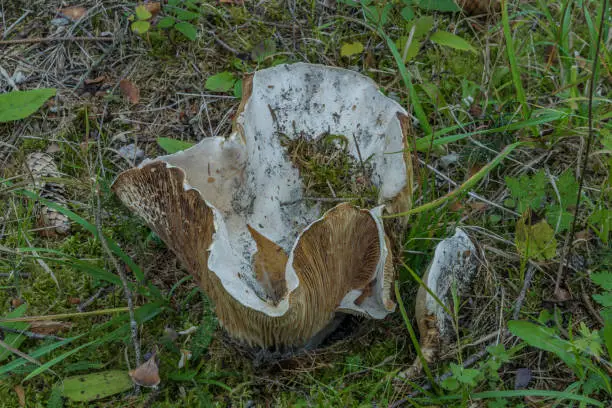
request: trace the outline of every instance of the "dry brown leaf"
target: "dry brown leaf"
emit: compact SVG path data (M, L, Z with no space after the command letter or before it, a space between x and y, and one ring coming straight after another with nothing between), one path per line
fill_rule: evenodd
M459 201L454 201L448 207L450 211L455 212L461 211L464 207Z
M73 304L71 305L76 305L81 303L81 299L77 297L69 297L68 299L68 303Z
M65 17L73 21L76 21L80 19L87 13L87 9L83 7L77 6L73 7L69 7L56 10Z
M160 12L161 8L160 2L148 2L143 4L144 8L151 13L152 17L154 17Z
M484 210L488 207L488 204L481 202L473 202L471 203L470 204L470 208L475 211L479 211Z
M127 97L129 101L133 104L139 104L140 94L139 89L130 81L126 79L121 80L119 85L121 90L122 94Z
M156 353L153 353L151 357L144 363L135 369L129 371L129 374L135 384L146 387L156 387L160 382L159 371L158 366L156 362Z
M54 334L63 330L71 329L72 323L57 321L48 320L50 321L35 321L31 323L29 330L30 331L37 334L47 335Z
M22 385L18 384L14 386L14 390L16 393L18 397L19 404L21 407L25 407L26 400L25 399L25 391Z
M12 298L11 301L11 306L14 308L16 308L24 304L24 300L20 298Z
M84 84L89 85L94 84L98 84L102 82L106 79L106 76L104 74L93 79L86 79L84 82Z
M564 302L572 299L572 297L570 293L566 290L560 287L559 288L555 290L553 295L556 301Z

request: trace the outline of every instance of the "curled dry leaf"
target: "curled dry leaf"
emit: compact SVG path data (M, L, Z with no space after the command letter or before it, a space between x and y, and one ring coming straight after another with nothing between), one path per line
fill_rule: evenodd
M54 321L50 320L48 321L34 321L30 323L29 331L39 334L48 335L54 334L62 331L70 329L72 327L72 323L59 321Z
M83 7L79 6L74 6L76 7L72 7L62 8L57 10L60 14L69 19L73 21L76 21L82 18L87 13L87 9Z
M154 17L161 11L161 6L160 2L147 2L143 4L144 8Z
M26 403L25 392L23 385L18 384L14 386L14 391L16 392L18 399L19 404L21 407L25 407Z
M352 71L318 65L298 63L281 65L254 73L243 80L243 98L233 123L233 133L227 137L211 137L186 150L144 162L138 167L122 173L114 183L113 190L130 209L142 217L178 256L213 301L219 320L230 335L243 343L266 348L300 347L307 345L331 324L337 311L381 319L396 309L390 290L394 277L391 250L393 246L387 236L381 216L384 210L396 212L410 208L412 196L412 168L409 154L386 154L408 151L406 110L382 93L371 79ZM357 163L363 158L370 169L367 178L376 192L365 209L346 202L326 209L321 201L308 199L305 170L290 152L289 146L320 142L329 147L340 145L336 152ZM366 166L363 162L346 182L354 184Z
M140 99L140 92L138 88L130 81L126 79L120 81L119 87L122 93L132 104L138 104Z
M161 381L159 375L159 369L156 360L156 353L152 353L151 357L144 363L135 369L129 371L129 374L135 384L145 387L157 387Z

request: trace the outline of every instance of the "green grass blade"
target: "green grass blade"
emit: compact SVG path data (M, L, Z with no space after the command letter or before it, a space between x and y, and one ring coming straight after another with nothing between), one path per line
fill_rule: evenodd
M401 314L407 328L409 335L417 353L417 355L430 382L435 390L436 384L434 378L420 347L420 345L413 327L407 315L401 296L399 289L399 281L396 280L394 287L396 300L399 306Z
M524 120L530 117L530 111L522 83L520 69L516 60L516 56L509 21L507 0L501 0L502 24L504 36L506 43L506 48L511 70L511 72L518 100L521 106Z
M63 214L73 221L80 225L98 239L99 239L97 228L91 223L72 211L52 201L42 198L38 194L25 190L21 190L17 193L24 195L29 198L39 201ZM133 271L136 278L139 282L144 282L144 274L140 267L121 249L117 243L107 237L105 238L112 252L120 258Z
M516 143L509 145L490 162L465 182L456 189L449 193L435 200L405 212L383 216L383 218L390 218L406 216L423 212L433 209L455 198L470 189L479 181L493 169L517 147L526 144L525 142L516 142Z
M446 133L449 133L449 129L454 130L460 127L455 126L436 132L432 135L421 138L416 141L416 150L422 152L427 151L430 145L435 146L443 145L461 140L471 136L515 131L544 124L560 120L566 117L568 113L561 111L547 111L539 116L535 116L528 119L515 122L499 127L451 135L444 137L439 137ZM430 140L433 136L433 142Z

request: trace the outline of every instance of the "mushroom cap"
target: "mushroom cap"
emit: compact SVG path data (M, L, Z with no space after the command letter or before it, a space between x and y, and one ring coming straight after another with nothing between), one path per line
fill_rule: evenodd
M257 72L244 80L242 101L234 122L234 130L229 137L211 137L184 151L143 162L140 166L122 173L112 186L120 199L147 222L179 257L214 302L221 322L234 337L262 346L304 343L331 320L336 309L381 319L396 308L390 293L393 270L390 247L381 218L384 205L404 207L410 204L412 181L410 157L406 152L406 112L397 103L383 95L372 80L353 71L302 63L275 67ZM357 159L368 160L372 167L371 181L379 190L378 205L372 209L360 209L344 202L321 215L320 205L305 199L302 179L281 145L280 137L296 138L299 134L312 138L324 133L347 135L347 153Z

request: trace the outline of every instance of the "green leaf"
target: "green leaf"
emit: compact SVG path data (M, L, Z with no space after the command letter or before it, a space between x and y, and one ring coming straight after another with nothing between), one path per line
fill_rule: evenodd
M603 289L607 291L612 291L612 272L597 272L599 273L594 273L590 276L592 281Z
M77 402L97 400L129 390L134 386L127 372L119 370L110 370L108 371L91 374L74 376L65 379L63 385L63 396Z
M554 231L546 221L542 220L532 225L529 224L529 214L527 213L517 220L515 241L519 252L524 259L543 260L552 259L556 254L557 244Z
M61 384L54 386L51 392L51 394L48 400L47 401L47 408L62 408L63 406L62 393L62 388Z
M414 11L412 7L410 6L406 6L401 9L400 14L403 17L405 21L411 21L414 17Z
M408 47L408 51L407 51L405 56L404 63L406 63L413 59L417 55L419 50L421 46L421 41L414 36L413 35L412 41ZM403 56L405 47L409 37L403 36L396 40L396 45L402 56Z
M27 337L17 333L6 332L3 341L13 348L18 348ZM14 318L23 316L27 309L27 304L22 304L14 310L6 314L3 318ZM1 324L8 328L20 330L27 330L29 324L25 322L9 322ZM0 346L0 362L5 360L14 353Z
M199 16L199 14L194 12L182 9L174 9L174 13L178 19L185 21L189 21L197 19Z
M175 25L175 20L174 18L170 16L165 16L167 17L163 17L157 24L157 27L164 29L170 28Z
M455 12L461 10L453 0L421 0L417 3L421 9L436 11L447 12Z
M237 98L242 98L242 87L243 83L242 79L240 79L235 82L233 89L234 96Z
M206 89L216 92L226 92L233 88L234 84L237 79L233 73L225 71L209 77L206 81L205 86Z
M52 88L41 88L25 91L13 91L6 93L0 95L0 122L6 122L13 121L25 118L36 112L48 99L56 94L56 89Z
M433 16L422 16L416 20L411 24L407 27L409 32L414 25L415 28L413 36L416 38L420 38L427 34L432 28L434 24L434 20Z
M550 225L554 226L556 233L562 232L569 229L573 220L574 216L560 207L555 205L548 205L546 212L546 217Z
M143 5L138 5L135 10L137 19L140 20L149 20L152 16L152 15L147 8Z
M522 175L518 178L506 177L505 180L513 198L518 202L516 208L518 212L522 213L526 211L527 209L538 210L546 198L546 176L543 170L539 170L532 178L527 175Z
M194 25L190 23L186 22L178 22L174 27L175 29L181 33L190 40L192 41L196 40L197 36L197 31Z
M187 142L175 139L163 137L159 137L157 140L158 145L169 154L172 154L192 147L195 144L191 142Z
M608 355L608 359L609 361L612 356L612 319L608 319L610 320L606 320L604 326L601 331L603 340L607 350Z
M476 49L468 42L462 38L458 36L448 32L442 31L436 31L430 38L430 40L440 45L445 46L456 49L466 51L470 51L474 53L477 53Z
M149 29L151 24L147 21L137 21L132 23L131 27L132 31L136 34L145 34Z
M348 43L344 43L341 48L341 52L340 53L342 57L350 57L350 56L362 53L364 49L364 47L362 43L358 41L354 41L356 42Z
M553 353L563 360L569 367L574 367L577 361L575 355L568 351L571 345L570 343L558 337L551 328L524 321L509 321L508 328L512 334L520 338L531 346Z
M556 182L557 190L558 190L561 201L559 205L564 209L566 209L571 206L575 205L576 200L579 186L577 181L574 176L572 169L567 169L558 179Z

